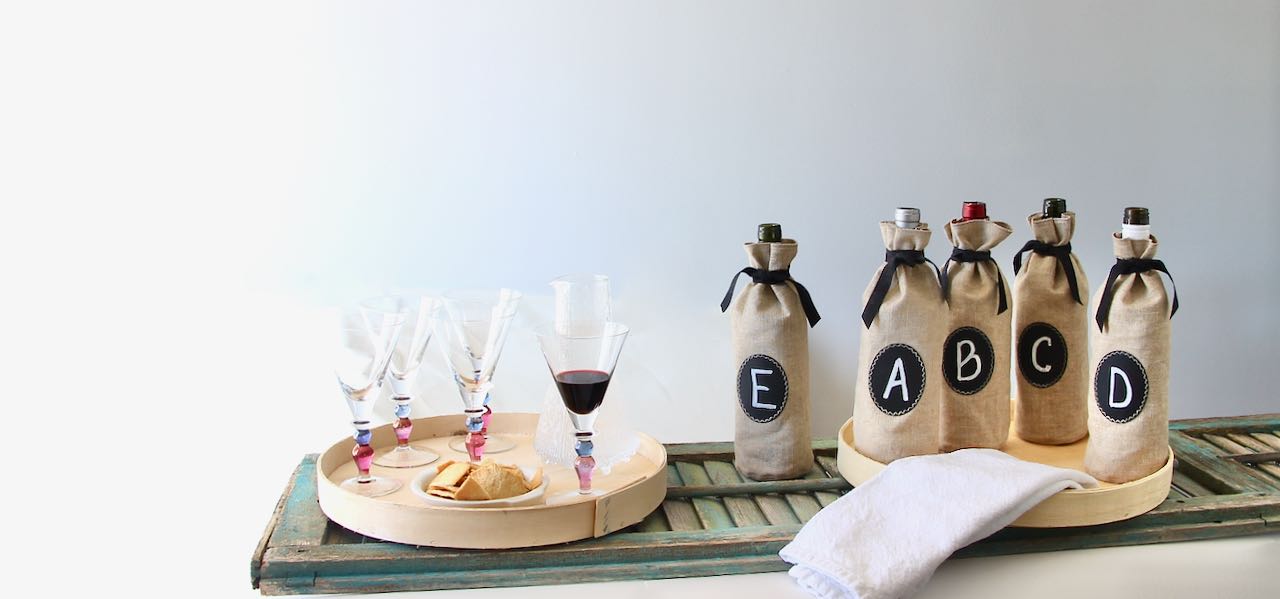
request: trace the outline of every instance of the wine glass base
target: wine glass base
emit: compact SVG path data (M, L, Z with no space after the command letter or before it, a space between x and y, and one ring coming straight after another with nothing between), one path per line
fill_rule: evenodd
M516 443L512 440L504 435L496 434L488 434L485 439L484 453L485 455L510 451L516 447ZM450 449L467 455L467 449L465 444L466 436L457 436L450 439L448 446Z
M370 480L362 482L356 477L344 481L339 485L343 489L356 494L367 497L377 497L387 495L401 489L402 483L398 480L374 476Z
M439 454L413 445L407 446L398 446L375 459L373 463L379 466L395 468L412 468L432 463L440 458Z

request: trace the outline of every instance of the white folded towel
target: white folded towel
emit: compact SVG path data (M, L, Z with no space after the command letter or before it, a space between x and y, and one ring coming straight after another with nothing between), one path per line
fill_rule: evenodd
M1082 472L1023 461L992 449L965 449L946 454L902 458L891 463L881 473L817 513L779 554L786 561L794 565L789 572L805 590L822 599L895 599L912 596L930 577L940 563L955 551L996 532L1045 499L1064 489L1096 486L1097 480Z

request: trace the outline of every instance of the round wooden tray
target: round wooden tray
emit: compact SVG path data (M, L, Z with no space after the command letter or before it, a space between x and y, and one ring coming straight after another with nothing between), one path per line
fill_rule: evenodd
M577 480L572 468L554 465L543 465L550 480L545 504L510 508L461 508L430 506L411 493L409 485L414 477L437 463L414 468L387 468L373 465L373 475L401 480L405 486L390 495L370 499L341 489L338 483L356 474L350 438L343 439L326 450L317 461L317 487L320 509L333 521L360 534L389 541L426 546L479 549L526 547L553 544L601 536L638 522L659 506L666 496L666 452L662 445L648 435L640 434L639 450L629 461L614 466L608 475L597 474L592 486L604 492L600 495L577 495ZM533 449L533 433L537 427L538 414L495 413L488 430L493 434L504 434L518 443L515 449L490 456L499 463L534 465L542 463ZM462 430L462 415L448 415L415 420L411 443L439 452L443 459L466 461L466 455L449 449L448 439ZM390 424L374 429L371 444L379 454L396 444Z
M1064 490L1045 500L1013 522L1012 526L1035 528L1086 526L1118 521L1141 515L1159 505L1168 495L1172 479L1173 454L1171 449L1169 459L1161 469L1143 478L1124 484L1101 482L1097 488ZM1019 459L1082 471L1087 438L1068 445L1054 446L1033 444L1018 438L1011 427L1006 444L1001 450ZM851 417L841 428L838 435L837 465L841 474L855 486L862 484L887 466L857 452L853 443L853 422Z

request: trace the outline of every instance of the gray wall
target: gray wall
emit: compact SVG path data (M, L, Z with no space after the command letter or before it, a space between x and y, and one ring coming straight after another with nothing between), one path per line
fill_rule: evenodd
M717 436L727 430L732 379L726 320L716 306L758 222L777 221L802 244L793 272L812 292L824 317L812 336L816 433L829 434L851 413L860 294L883 256L876 224L898 205L918 205L936 229L967 200L986 200L994 217L1013 223L1017 234L995 252L1008 275L1013 249L1029 237L1025 219L1046 196L1064 196L1081 218L1075 245L1093 285L1100 284L1112 260L1108 238L1126 205L1147 205L1184 305L1175 322L1171 414L1178 418L1280 410L1271 377L1277 351L1280 243L1270 227L1280 213L1280 2L1162 1L1140 2L545 2L515 6L453 5L335 6L312 30L312 72L303 172L305 209L292 214L278 261L262 267L286 293L317 305L393 285L508 285L542 293L552 275L595 270L613 275L621 314L637 331L623 359L659 377L675 403L652 406L708 420ZM546 384L534 351L506 380ZM928 252L939 263L949 250L939 230Z

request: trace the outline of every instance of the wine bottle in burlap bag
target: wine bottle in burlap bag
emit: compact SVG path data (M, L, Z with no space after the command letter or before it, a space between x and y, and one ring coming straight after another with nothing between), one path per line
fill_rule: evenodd
M1039 444L1070 444L1087 435L1088 362L1087 335L1088 317L1084 300L1088 293L1087 278L1070 245L1076 218L1073 212L1051 210L1046 200L1046 212L1057 215L1033 214L1028 219L1035 238L1021 248L1014 258L1013 311L1016 415L1015 430L1020 439ZM1024 266L1021 256L1030 251Z
M1129 482L1152 474L1164 466L1169 457L1168 432L1168 389L1170 350L1170 321L1178 306L1176 292L1169 293L1159 273L1169 274L1162 261L1155 259L1158 243L1156 239L1125 239L1116 234L1113 241L1117 261L1110 272L1107 282L1096 294L1092 306L1096 321L1092 329L1092 389L1088 420L1089 439L1084 464L1087 472L1098 479L1114 483Z
M998 265L991 256L991 250L1013 232L1007 223L984 219L948 223L944 230L954 246L950 259L943 265L943 291L948 303L949 322L942 353L942 372L945 383L941 404L941 451L949 451L964 448L1000 448L1007 438L1010 424L1010 359L1011 315L1007 286Z
M939 445L939 423L942 383L940 363L947 316L936 266L923 255L931 233L923 223L916 228L903 228L892 222L881 222L881 231L886 249L885 262L867 288L863 297L863 329L861 337L853 419L855 449L863 455L885 464L901 457L938 453Z
M806 289L790 277L789 267L799 248L794 240L782 238L780 226L769 224L760 227L760 242L745 244L749 266L735 275L721 305L722 311L729 310L732 330L733 357L736 370L735 465L742 474L753 480L774 480L802 477L813 468L812 440L810 430L808 328L817 323L820 318ZM750 275L751 280L734 302L734 288L740 274Z

